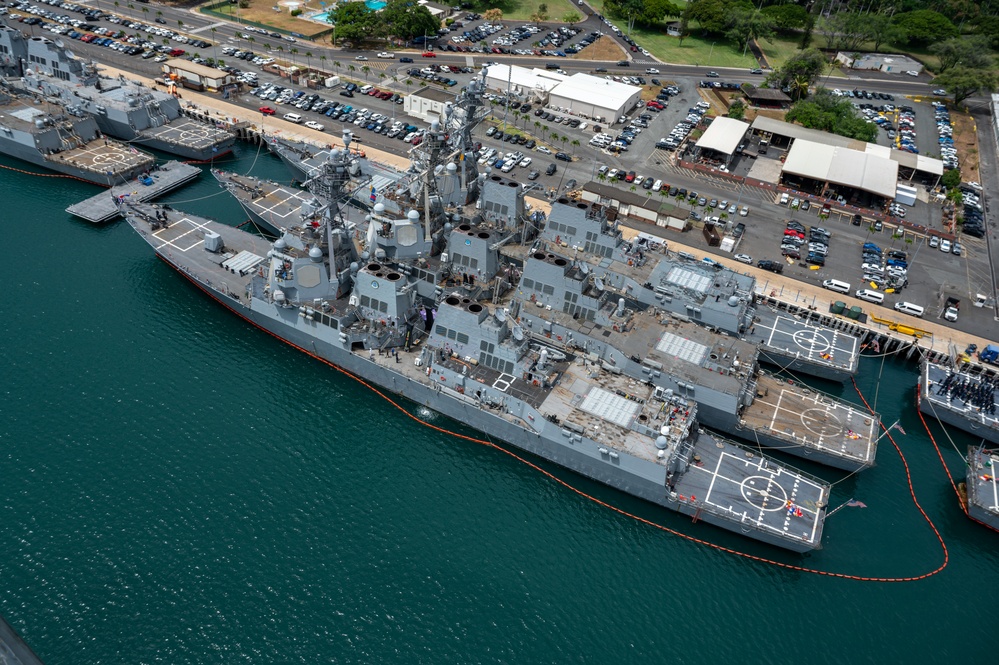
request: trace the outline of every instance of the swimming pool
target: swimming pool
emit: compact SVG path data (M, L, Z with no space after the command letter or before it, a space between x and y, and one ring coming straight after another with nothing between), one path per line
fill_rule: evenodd
M383 9L387 5L387 1L383 0L364 0L364 4L371 10L376 11ZM329 23L329 11L325 11L320 13L314 14L308 17L311 20L324 23Z

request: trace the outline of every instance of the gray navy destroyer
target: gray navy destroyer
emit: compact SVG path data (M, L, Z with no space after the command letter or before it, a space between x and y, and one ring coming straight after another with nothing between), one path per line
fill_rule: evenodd
M635 347L651 355L659 344L675 342L675 319L607 289L596 293L591 270L575 299L593 310L582 329L544 325L553 307L537 300L550 294L542 282L548 267L560 269L566 281L586 272L582 265L541 249L537 229L525 207L522 186L501 178L475 177L476 213L463 214L438 177L472 148L434 122L422 148L423 169L418 188L401 193L411 205L399 216L380 201L367 216L348 205L351 155L334 149L306 185L314 199L301 206L298 219L273 242L227 225L146 204L121 203L127 220L165 262L231 311L289 343L377 385L586 476L662 506L776 546L800 552L820 547L830 485L699 428L696 396L663 379L667 372L650 364L631 361ZM517 247L531 253L526 263L512 261L500 251ZM740 348L746 367L755 364L753 351ZM727 351L721 343L706 350L706 359ZM812 395L816 408L828 414L825 398ZM482 81L469 85L470 95L481 95Z
M35 165L89 182L107 187L126 182L154 167L154 159L151 155L106 138L92 116L71 116L60 106L11 88L0 82L0 152Z
M186 118L182 113L179 98L123 77L115 78L99 75L95 65L76 57L58 40L53 41L43 37L26 37L18 30L3 25L0 35L1 71L7 76L9 85L43 97L47 101L64 107L66 114L77 117L91 116L103 134L131 143L137 147L160 150L192 160L205 161L220 157L231 151L236 138L234 132Z
M956 427L982 439L981 445L968 447L966 460L965 499L968 516L999 531L999 483L996 476L999 463L999 450L986 448L985 442L999 445L999 417L997 413L997 392L999 388L999 377L993 369L973 362L935 363L924 357L920 365L920 379L917 394L918 407L922 413L941 423Z

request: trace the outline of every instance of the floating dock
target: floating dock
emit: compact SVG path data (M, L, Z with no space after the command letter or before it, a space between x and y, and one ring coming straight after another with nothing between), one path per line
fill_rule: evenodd
M201 169L196 166L176 161L170 161L150 171L145 184L142 177L114 187L68 207L67 212L93 223L103 223L119 217L119 209L115 199L125 196L134 202L149 202L192 181L201 174Z

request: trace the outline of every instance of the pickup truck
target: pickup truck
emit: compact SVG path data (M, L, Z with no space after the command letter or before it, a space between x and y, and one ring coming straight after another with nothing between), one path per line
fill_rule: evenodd
M960 304L960 300L952 297L948 297L944 309L944 318L948 321L955 322L958 318Z

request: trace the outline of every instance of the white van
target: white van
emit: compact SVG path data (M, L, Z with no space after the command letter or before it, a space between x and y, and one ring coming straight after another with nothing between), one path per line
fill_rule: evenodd
M787 192L781 194L780 201L780 205L787 205L787 204L789 200L789 196Z
M302 118L299 114L293 113L288 113L283 115L283 119L297 124L302 122Z
M921 319L925 311L923 307L907 302L899 302L894 305L895 310Z
M362 94L366 94L373 89L373 86L369 84L361 87L360 92Z
M822 282L823 287L839 293L849 293L851 289L851 285L845 282L833 279L829 279Z
M866 289L858 289L855 294L855 297L859 299L878 304L883 303L884 299L884 295L882 292Z

